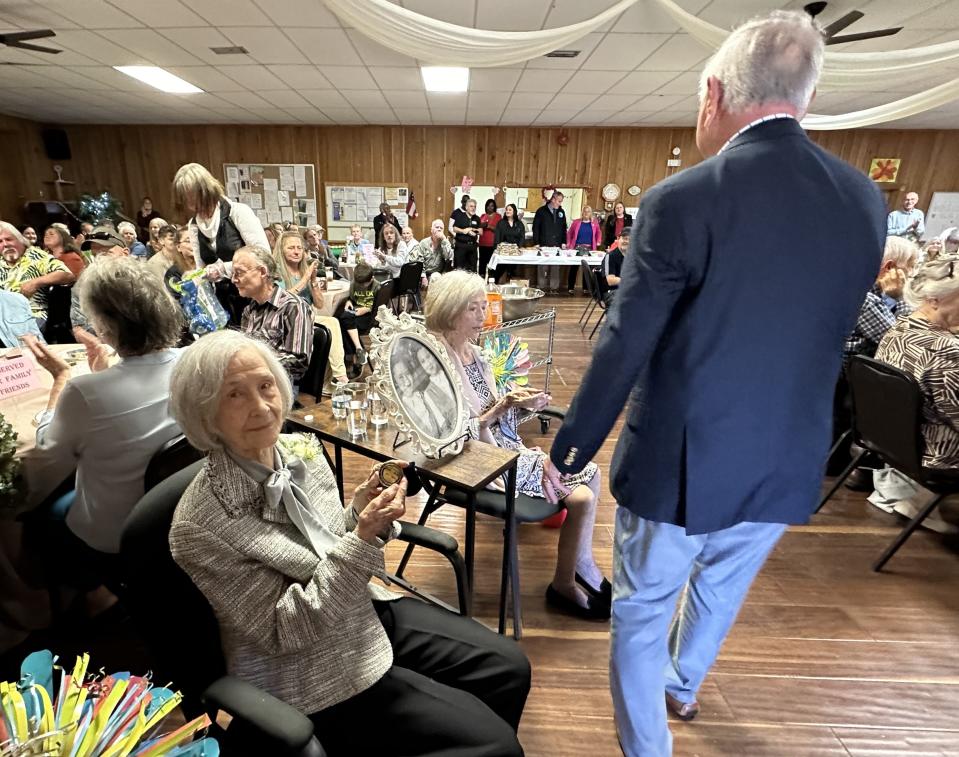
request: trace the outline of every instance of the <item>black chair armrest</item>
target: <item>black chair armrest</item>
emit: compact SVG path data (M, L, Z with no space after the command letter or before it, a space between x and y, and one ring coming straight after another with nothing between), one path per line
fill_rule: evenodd
M566 416L566 409L554 406L547 406L536 413L537 415L551 417L560 420L564 420Z
M309 755L313 757L324 757L325 753L314 738L314 729L312 721L297 709L256 687L233 676L223 676L210 685L200 697L208 712L221 710L229 714L234 720L227 732L239 725L242 732L255 731L257 736L272 743L272 753L287 755Z
M458 541L450 535L429 527L405 521L400 521L400 534L398 539L417 546L421 546L436 551L448 557L458 553Z

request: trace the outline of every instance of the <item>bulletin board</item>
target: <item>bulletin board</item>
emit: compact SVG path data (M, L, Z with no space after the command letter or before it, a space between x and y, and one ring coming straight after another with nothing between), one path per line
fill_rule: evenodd
M935 192L930 203L925 220L925 232L923 236L927 240L939 235L950 227L959 226L959 192Z
M326 215L327 238L334 241L348 239L351 225L358 224L371 237L374 217L379 214L379 204L386 202L400 224L404 226L408 224L406 210L409 198L409 189L407 185L399 184L369 184L357 183L345 184L334 182L324 183Z
M318 215L315 166L311 164L224 163L224 186L228 197L252 207L263 227L275 222L293 222L303 226L317 223Z

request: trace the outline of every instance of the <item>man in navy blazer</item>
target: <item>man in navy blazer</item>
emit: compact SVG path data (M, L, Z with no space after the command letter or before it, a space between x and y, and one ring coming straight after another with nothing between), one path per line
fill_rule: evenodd
M800 126L822 67L823 41L818 27L806 14L777 12L739 27L708 62L702 78L696 143L707 160L656 185L644 198L636 218L621 283L591 363L552 448L550 478L581 470L600 448L628 398L630 402L611 466L611 488L617 502L611 656L611 683L620 741L627 756L658 757L672 753L666 708L689 720L699 711L695 696L741 606L752 580L788 524L806 523L816 505L829 444L833 394L844 341L879 267L885 234L885 213L880 194L866 176L813 144Z

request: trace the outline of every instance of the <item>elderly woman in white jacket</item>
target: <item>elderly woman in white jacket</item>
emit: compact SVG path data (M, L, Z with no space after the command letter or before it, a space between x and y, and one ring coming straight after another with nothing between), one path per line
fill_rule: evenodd
M515 733L529 688L529 663L516 645L473 621L410 598L398 598L370 579L385 577L383 546L394 536L405 507L405 483L379 488L376 466L343 509L332 472L315 442L279 435L293 399L284 370L269 347L231 330L207 335L185 351L171 380L172 409L192 445L208 452L206 464L184 494L175 513L170 535L173 556L211 603L219 624L229 671L309 714L328 755L522 755Z

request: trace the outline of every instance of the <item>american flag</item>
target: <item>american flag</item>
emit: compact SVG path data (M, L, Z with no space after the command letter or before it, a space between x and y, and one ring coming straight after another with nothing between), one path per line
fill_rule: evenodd
M409 218L413 219L417 217L416 205L415 200L414 194L411 190L406 208L406 213Z

